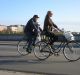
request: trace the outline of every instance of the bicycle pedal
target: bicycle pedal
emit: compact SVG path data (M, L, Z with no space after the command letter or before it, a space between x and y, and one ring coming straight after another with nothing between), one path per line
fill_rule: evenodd
M54 56L60 56L60 54L56 53L54 53Z
M54 54L55 53L50 52L50 56Z

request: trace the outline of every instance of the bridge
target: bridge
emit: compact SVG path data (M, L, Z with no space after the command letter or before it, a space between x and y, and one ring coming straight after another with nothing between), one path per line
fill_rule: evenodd
M20 35L14 34L16 35L11 34L13 35L9 34L5 34L7 35L1 34L0 35L0 41L17 41L21 40L24 36L25 35ZM78 35L74 35L76 40L80 41L80 34ZM64 36L60 35L62 36L58 36L59 38L57 39L61 40L64 40L65 39Z

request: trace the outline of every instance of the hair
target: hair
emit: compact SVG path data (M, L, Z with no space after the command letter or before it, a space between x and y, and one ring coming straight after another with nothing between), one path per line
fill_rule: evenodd
M49 16L49 14L52 14L52 11L48 11L46 16L50 17Z
M43 29L44 31L47 25L47 22L49 19L50 18L49 15L51 12L52 11L48 11L45 17L44 22L44 27Z
M50 11L48 11L45 17L44 24L45 26L46 21L50 18L49 14L53 13Z

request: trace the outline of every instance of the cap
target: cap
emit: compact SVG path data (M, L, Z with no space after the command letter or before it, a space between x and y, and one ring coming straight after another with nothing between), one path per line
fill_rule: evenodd
M37 15L35 15L32 17L39 18L39 16Z

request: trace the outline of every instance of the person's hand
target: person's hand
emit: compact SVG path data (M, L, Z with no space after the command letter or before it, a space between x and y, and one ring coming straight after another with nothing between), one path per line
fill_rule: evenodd
M63 32L61 29L57 28L59 32Z
M34 32L35 29L31 30Z

